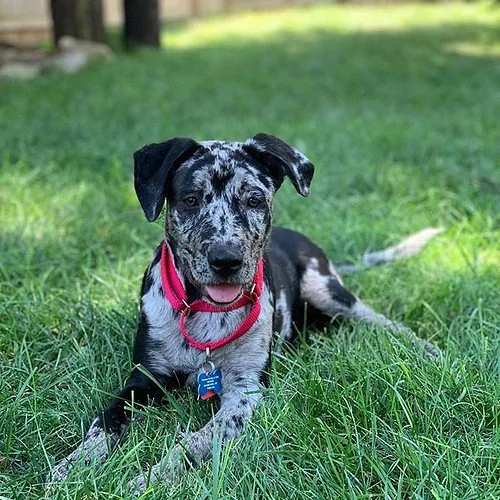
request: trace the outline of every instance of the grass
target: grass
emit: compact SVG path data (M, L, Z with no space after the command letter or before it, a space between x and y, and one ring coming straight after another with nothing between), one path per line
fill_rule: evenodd
M44 479L51 465L78 444L94 414L103 407L129 374L141 275L162 232L160 224L147 224L136 201L131 182L131 153L141 145L175 135L240 140L261 131L275 134L301 148L318 167L310 199L300 199L287 184L275 199L275 222L307 233L337 260L352 259L366 251L388 245L427 225L445 225L448 230L414 259L348 277L348 286L376 309L404 322L445 349L445 360L438 367L382 331L349 325L313 336L293 356L277 359L269 392L246 433L210 461L173 484L158 486L143 498L249 499L384 498L495 499L500 497L500 178L498 133L500 64L500 11L486 4L447 4L376 7L320 5L272 12L235 14L165 28L164 51L117 56L115 64L91 67L74 76L47 76L28 83L1 83L0 252L0 498L110 499L127 497L124 486L137 472L165 456L180 429L200 427L210 416L212 407L183 392L133 426L124 443L102 468L78 467L68 482L45 494Z

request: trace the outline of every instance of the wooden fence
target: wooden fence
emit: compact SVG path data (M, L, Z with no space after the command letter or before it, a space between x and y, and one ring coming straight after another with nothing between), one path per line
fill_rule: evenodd
M49 7L49 0L0 0L0 41L29 44L51 39L51 23ZM177 20L219 12L243 9L269 8L292 3L298 4L315 3L316 0L160 0L161 20ZM122 0L103 0L105 22L106 26L119 26L122 22Z

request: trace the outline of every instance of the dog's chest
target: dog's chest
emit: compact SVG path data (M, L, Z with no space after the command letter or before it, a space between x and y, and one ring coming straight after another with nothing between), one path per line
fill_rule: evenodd
M190 375L188 381L192 382L203 368L206 361L206 352L191 346L181 333L179 326L179 313L172 308L162 291L158 265L150 269L153 284L142 298L142 309L148 323L145 347L149 368L156 372L167 374L178 372ZM266 288L261 297L261 312L257 321L245 335L225 346L211 352L211 360L217 368L227 373L237 371L249 373L261 369L267 358L272 331L272 302L269 292ZM193 338L202 343L213 343L232 334L245 319L248 314L250 305L232 311L221 313L193 313L186 318L186 329Z

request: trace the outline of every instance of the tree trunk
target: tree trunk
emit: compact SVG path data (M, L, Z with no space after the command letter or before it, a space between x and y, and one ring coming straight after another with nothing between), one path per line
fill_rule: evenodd
M101 42L105 42L105 32L104 28L102 0L50 0L53 23L53 27L54 43L57 45L58 40L63 36L68 35L80 39Z
M159 10L159 4L158 0L124 0L124 27L123 34L125 47L129 50L137 46L142 45L156 47L160 47L160 33Z

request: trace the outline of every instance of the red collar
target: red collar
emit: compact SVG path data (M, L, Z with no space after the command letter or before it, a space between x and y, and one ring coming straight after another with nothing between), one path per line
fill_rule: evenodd
M227 307L214 305L202 300L198 300L188 305L186 291L179 277L174 264L172 254L166 242L162 244L160 267L163 290L169 302L174 309L181 312L179 320L179 330L190 346L204 351L217 349L237 339L249 331L258 319L261 309L260 297L263 289L263 262L261 258L258 262L256 274L255 274L251 291L245 291L237 301ZM185 319L191 312L202 312L221 313L231 311L249 304L254 304L241 324L228 336L213 342L200 343L188 333L185 326Z

